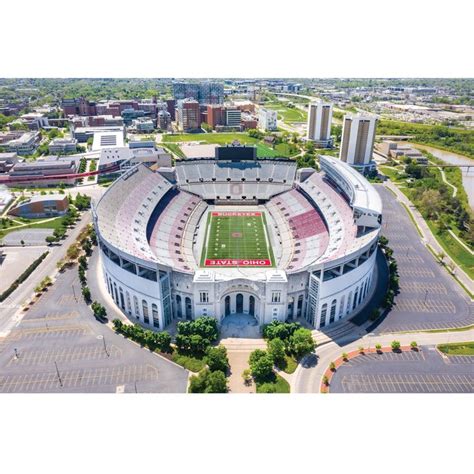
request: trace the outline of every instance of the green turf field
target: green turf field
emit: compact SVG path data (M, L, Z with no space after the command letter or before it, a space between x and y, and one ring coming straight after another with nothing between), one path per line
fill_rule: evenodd
M261 266L268 267L274 266L273 252L267 243L265 216L262 212L238 212L210 212L208 216L206 234L201 260L201 266L208 267L257 267Z

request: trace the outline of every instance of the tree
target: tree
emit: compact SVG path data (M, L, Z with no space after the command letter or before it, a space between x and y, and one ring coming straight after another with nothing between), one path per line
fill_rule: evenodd
M286 357L285 348L285 344L280 338L276 338L269 341L268 346L268 352L277 366L280 367L285 363L285 355Z
M429 190L424 191L421 197L420 202L420 206L424 215L429 218L437 216L442 209L442 202L440 192L432 189L427 189Z
M221 371L215 371L209 373L207 377L207 384L206 388L205 393L227 393L228 389L227 384L227 380L224 373Z
M259 386L258 391L260 393L276 393L276 385L273 383L264 383Z
M266 354L257 359L254 363L250 365L251 372L253 376L257 382L262 382L270 380L274 376L273 367L274 363L272 357L268 353L264 353Z
M294 354L297 359L301 359L304 356L314 351L316 347L316 344L313 338L310 330L305 328L301 328L296 330L290 338L289 343L290 351Z
M418 345L416 341L412 341L410 344L410 345L413 350L417 350L418 349Z
M71 260L75 260L79 255L79 249L77 245L75 244L73 244L68 248L67 253L67 257Z
M242 373L242 377L245 385L249 385L251 382L251 373L250 369L245 369Z
M227 384L227 380L224 373L220 371L211 372L209 369L204 369L197 375L191 376L190 380L189 393L226 393L228 390Z
M375 345L375 347L377 351L377 352L381 352L382 347L383 346L379 343Z
M329 367L331 371L335 371L336 369L336 367L335 362L332 361L329 366Z
M20 242L20 243L23 247L25 244L24 240L22 239Z
M227 349L223 346L219 345L218 347L209 347L206 352L205 361L209 368L211 372L220 371L226 373L230 367L227 355Z
M55 241L56 243L56 238L53 236L48 236L45 238L45 242L46 241L48 245L52 245Z
M261 349L256 349L250 354L248 362L249 364L249 366L251 366L255 363L262 357L264 357L267 353L267 352Z

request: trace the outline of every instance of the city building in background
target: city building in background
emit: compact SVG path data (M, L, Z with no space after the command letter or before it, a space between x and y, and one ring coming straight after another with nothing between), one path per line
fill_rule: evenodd
M185 99L178 101L177 109L177 117L176 117L179 128L184 131L199 131L201 127L201 118L199 102L193 99Z
M196 100L201 104L221 104L224 100L224 89L223 84L215 82L203 82L199 83L183 82L173 82L173 96L175 100L180 100L188 98L192 98Z
M353 115L349 114L344 116L340 154L341 161L345 162L362 172L366 172L375 167L375 163L372 160L376 129L377 117L373 115L359 114Z
M263 131L272 131L277 130L277 111L260 107L259 112L259 116L258 120L259 120L258 128Z
M49 153L54 154L58 154L73 153L77 151L77 139L73 138L56 138L51 141L52 142L48 145Z
M307 140L314 141L316 148L328 148L332 147L331 129L332 115L332 104L319 101L309 103L307 129Z

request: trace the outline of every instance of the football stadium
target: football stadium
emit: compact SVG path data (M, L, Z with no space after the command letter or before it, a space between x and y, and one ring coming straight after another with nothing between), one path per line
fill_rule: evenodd
M93 207L94 222L101 250L102 268L108 291L118 307L130 320L156 330L163 330L175 320L193 319L202 316L212 316L222 323L226 317L254 319L258 326L277 320L301 320L313 328L320 329L357 312L366 299L374 282L375 258L382 217L380 196L366 179L347 164L329 156L320 156L320 172L310 168L297 169L295 161L288 159L256 159L256 148L234 144L217 148L215 157L180 160L171 168L155 168L142 164L126 169Z

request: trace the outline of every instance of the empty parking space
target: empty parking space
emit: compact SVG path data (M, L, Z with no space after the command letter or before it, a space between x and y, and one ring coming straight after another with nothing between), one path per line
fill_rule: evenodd
M46 237L53 234L53 229L42 229L28 229L13 231L5 236L3 239L4 245L8 246L31 245L44 245Z
M443 295L447 295L447 290L446 286L441 283L433 282L413 282L403 281L400 286L401 290L405 293L421 293L426 294L428 291L428 294Z
M102 344L102 339L95 344L80 345L69 347L64 347L48 349L31 349L27 348L17 353L17 356L13 355L8 363L9 366L15 366L22 365L27 366L49 364L56 362L66 362L100 360L104 359L121 357L122 351L114 345L106 346Z
M41 298L35 303L9 335L0 339L0 393L96 392L117 393L117 387L122 387L124 392L181 393L186 391L188 373L184 369L117 335L94 318L90 308L85 304L81 294L76 267L59 274L57 280ZM62 386L59 381L56 364L60 375Z
M414 299L404 298L397 302L393 309L394 312L399 311L407 312L430 313L441 313L454 314L456 310L454 303L448 300L433 300L427 299L426 301L422 299Z
M390 375L384 374L382 375L348 375L343 377L342 384L345 392L352 393L473 393L474 383L474 377L470 377L466 375L438 375L416 374L400 374Z
M149 382L156 381L159 375L157 368L150 365L138 365L111 367L101 367L90 369L64 370L60 367L56 373L54 364L52 370L47 372L37 372L28 374L0 376L0 392L6 393L23 392L43 392L72 389L77 388L84 388L96 386L114 386L138 382Z
M337 369L331 381L330 388L330 393L474 393L474 356L467 360L462 356L444 357L432 346L430 347L423 347L421 351L413 351L397 353L393 352L363 355L349 361ZM457 362L456 357L461 357Z

